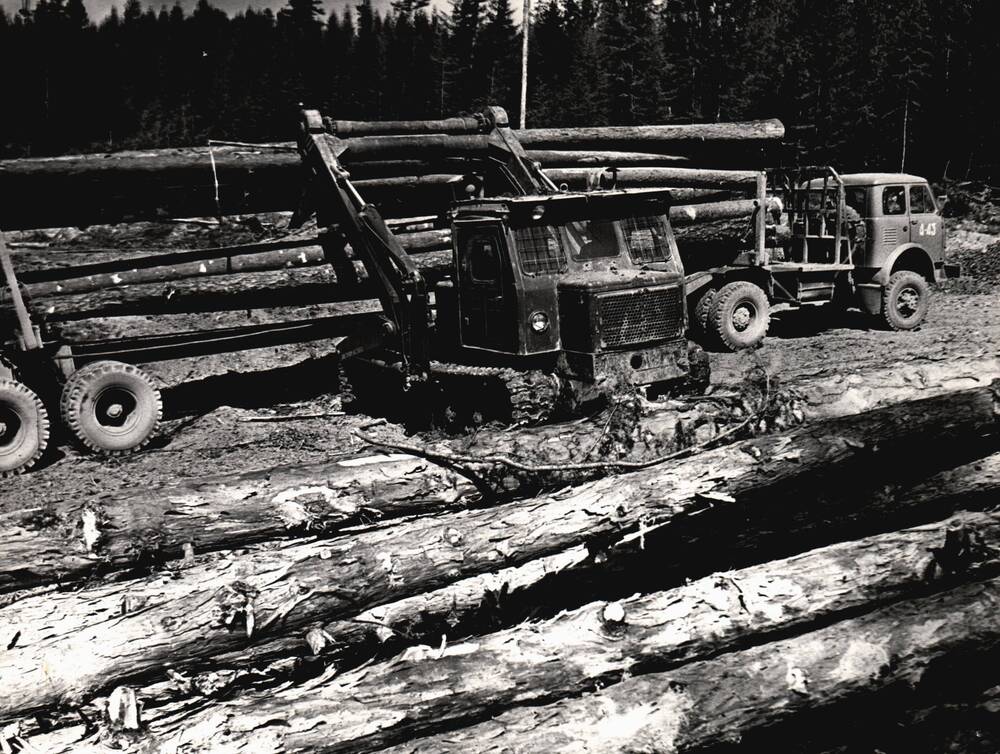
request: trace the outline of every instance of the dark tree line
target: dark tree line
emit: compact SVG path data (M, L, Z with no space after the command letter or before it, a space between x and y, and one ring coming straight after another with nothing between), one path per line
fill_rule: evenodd
M910 170L936 176L988 178L999 162L1000 4L993 0L667 0L539 0L532 18L528 116L530 126L628 124L780 117L789 129L790 159L831 163L846 169ZM387 119L448 116L491 102L505 106L515 121L519 110L521 32L509 0L453 0L449 13L431 9L427 0L395 0L389 13L376 12L370 1L326 16L320 0L292 0L279 12L251 9L230 17L203 0L188 14L179 6L146 7L132 0L100 21L89 19L81 0L41 0L30 13L0 14L0 68L4 73L0 152L9 156L99 149L199 144L211 138L261 141L290 138L300 101L341 118Z

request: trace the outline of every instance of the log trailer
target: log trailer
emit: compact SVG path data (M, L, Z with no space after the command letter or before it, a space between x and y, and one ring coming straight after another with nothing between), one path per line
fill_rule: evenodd
M559 190L524 153L501 108L489 108L477 117L397 123L352 123L349 139L343 122L329 121L314 111L303 111L298 145L308 181L295 222L316 213L323 256L337 274L338 287L357 290L354 299L379 298L381 313L332 316L319 321L186 333L108 342L68 344L34 320L24 294L25 282L50 284L91 274L91 281L164 264L161 256L17 275L6 247L0 244L0 257L9 303L0 358L0 475L22 472L38 462L48 442L50 409L58 410L64 428L84 449L107 454L128 453L145 445L155 433L163 405L153 379L134 363L346 335L337 348L360 388L388 379L404 389L415 406L447 397L446 418L471 410L473 421L491 417L482 404L500 404L499 413L511 422L540 422L557 410L571 410L619 383L703 387L709 379L706 354L688 342L683 269L668 217L668 190L616 190L576 193ZM415 150L459 157L471 168L449 212L453 263L450 276L432 286L373 205L365 202L339 158L348 150L385 159L411 156ZM218 257L218 249L179 253L177 269Z
M691 320L710 344L729 350L753 347L763 339L769 326L771 307L782 303L796 307L831 303L846 307L854 306L877 318L883 326L895 330L917 329L927 315L933 283L958 273L957 267L944 263L944 222L926 179L911 175L873 173L840 175L830 166L762 172L758 175L755 210L743 248L725 248L720 255L684 255Z

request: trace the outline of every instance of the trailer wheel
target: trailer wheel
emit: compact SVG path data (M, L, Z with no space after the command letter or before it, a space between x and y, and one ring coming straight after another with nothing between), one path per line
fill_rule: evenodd
M911 330L919 326L925 318L930 304L931 290L926 280L916 272L906 270L893 273L883 290L880 317L883 323L892 330Z
M47 446L49 435L49 420L47 411L38 396L22 383L10 378L0 378L0 477L7 477L19 474L31 468L43 454Z
M715 298L710 317L711 330L722 346L731 351L749 348L760 342L766 334L770 319L769 304L765 293L760 287L747 281L735 281L727 284L721 288Z
M160 392L149 375L135 366L115 361L100 361L89 364L74 372L67 381L62 392L61 409L63 421L79 443L87 450L106 455L122 455L138 450L151 440L162 416L162 404Z

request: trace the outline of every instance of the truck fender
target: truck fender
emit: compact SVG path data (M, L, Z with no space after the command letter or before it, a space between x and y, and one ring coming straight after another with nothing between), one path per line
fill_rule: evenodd
M924 248L918 244L908 243L899 246L891 252L879 270L870 282L883 286L887 284L896 263L902 255L913 250L921 256L926 268L915 270L926 277L932 283L934 279L934 269L933 262ZM908 265L905 269L914 269Z
M896 263L903 254L913 251L920 255L922 264L916 271L926 277L930 282L934 282L934 269L932 260L924 248L918 244L908 243L895 248L886 259L882 266L868 282L855 284L861 309L871 315L877 315L881 311L882 301L882 291L891 276ZM914 267L908 264L905 269L911 269Z

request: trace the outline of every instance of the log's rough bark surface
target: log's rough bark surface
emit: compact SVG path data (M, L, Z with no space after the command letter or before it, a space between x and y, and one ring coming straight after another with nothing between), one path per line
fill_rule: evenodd
M301 194L303 171L293 143L267 145L194 147L47 158L0 160L0 194L6 198L0 213L0 227L7 230L114 222L170 216L183 217L293 210ZM532 129L517 132L525 148L536 149L658 152L661 148L673 155L685 156L693 149L708 155L736 148L740 154L783 139L784 128L778 120L751 122L614 128ZM392 194L376 197L387 213L395 210ZM386 159L387 154L368 151L364 159ZM350 148L343 158L348 165L356 159ZM408 149L403 156L408 159L418 156ZM387 137L372 136L361 139L371 141Z
M593 603L541 623L529 623L441 648L413 647L397 658L337 676L332 682L219 704L192 718L166 719L153 736L184 738L193 751L234 750L237 744L249 751L266 751L255 742L261 731L279 724L280 751L370 752L429 733L463 727L510 708L536 705L582 694L652 670L661 670L766 641L770 635L802 631L822 622L956 585L956 581L997 574L1000 563L1000 514L969 514L946 521L815 550L791 558L711 576L665 592L608 603ZM190 730L213 731L196 748Z
M618 561L626 548L600 565L584 545L569 550L496 572L478 575L432 591L368 610L351 619L329 622L312 633L326 640L312 647L305 636L284 636L247 649L213 658L213 663L179 683L173 680L150 684L136 690L148 709L156 734L173 740L200 728L192 723L203 707L250 680L255 688L281 688L289 674L275 666L292 661L292 670L301 662L336 667L345 662L352 667L373 655L388 657L419 644L441 645L441 637L465 637L530 620L538 603L553 603L553 593L568 607L580 603L559 584L578 584L586 573L599 570L606 584L608 566L630 565L627 594L645 587L635 584L633 563ZM786 542L805 531L817 531L820 536L811 538L825 546L840 539L863 536L916 521L933 522L927 531L934 531L940 520L962 509L970 510L990 507L1000 486L1000 453L941 473L917 485L882 494L876 504L855 498L844 499L836 517L795 524L783 536ZM926 572L909 574L910 585L918 590L917 581L926 576L928 589L942 588L950 583L932 566L936 561L932 551L924 551ZM686 556L682 550L665 557L658 544L652 541L647 549L660 553L648 566L669 573L671 565L684 565ZM967 562L957 559L962 571L971 566L980 575L989 571L994 556L979 549ZM746 536L741 545L746 553L758 549L759 542L744 521L738 524ZM649 585L655 590L686 582L687 569L673 581L668 574ZM214 724L197 734L215 746L220 728ZM799 603L801 595L765 592L764 596ZM588 590L585 583L576 593L589 600L600 590ZM830 525L845 518L856 519L853 526ZM867 560L857 563L839 563L833 567L863 567ZM880 571L866 572L860 578L878 580ZM981 528L969 540L983 541ZM786 544L786 550L801 551L801 546ZM714 575L701 583L710 584L721 576ZM80 736L65 732L71 742ZM654 624L640 630L657 631ZM789 612L788 620L800 620Z
M738 510L744 516L757 505L784 499L809 500L826 496L863 496L891 481L894 474L928 476L943 464L942 446L971 448L996 429L1000 384L913 402L740 443L630 474L582 484L569 490L486 509L448 513L339 539L270 549L234 564L223 555L168 578L159 577L18 601L0 614L0 641L10 648L0 656L0 673L8 686L0 702L0 720L76 702L121 683L154 677L170 664L193 663L262 643L275 636L306 630L317 622L348 618L365 610L505 566L514 566L583 544L600 548L628 535L700 512L699 519Z
M879 692L895 690L906 695L936 681L936 665L961 652L965 667L993 659L1000 648L1000 582L993 580L958 587L943 593L889 607L809 633L684 666L671 671L632 678L592 694L546 706L516 709L483 724L391 748L392 754L555 752L687 751L744 740L763 729L790 721L793 717L865 698L877 705Z
M7 545L0 551L0 593L58 581L66 583L97 573L125 569L182 557L188 544L198 553L243 546L267 540L313 534L328 536L349 526L467 505L481 491L466 477L446 467L405 454L380 455L368 453L320 464L282 467L198 480L121 496L79 500L0 516L0 530ZM438 452L485 453L554 464L596 460L645 460L678 450L741 421L751 407L735 396L728 406L722 401L676 406L651 404L631 425L604 431L608 418L603 414L591 422L544 425L511 432L480 431L474 441L439 441L427 447ZM975 362L934 363L918 366L902 364L870 373L816 378L795 387L767 429L774 430L796 421L856 414L885 405L988 383L1000 375L1000 361L986 359ZM502 497L520 496L534 489L528 483L518 492L519 478L504 478Z

